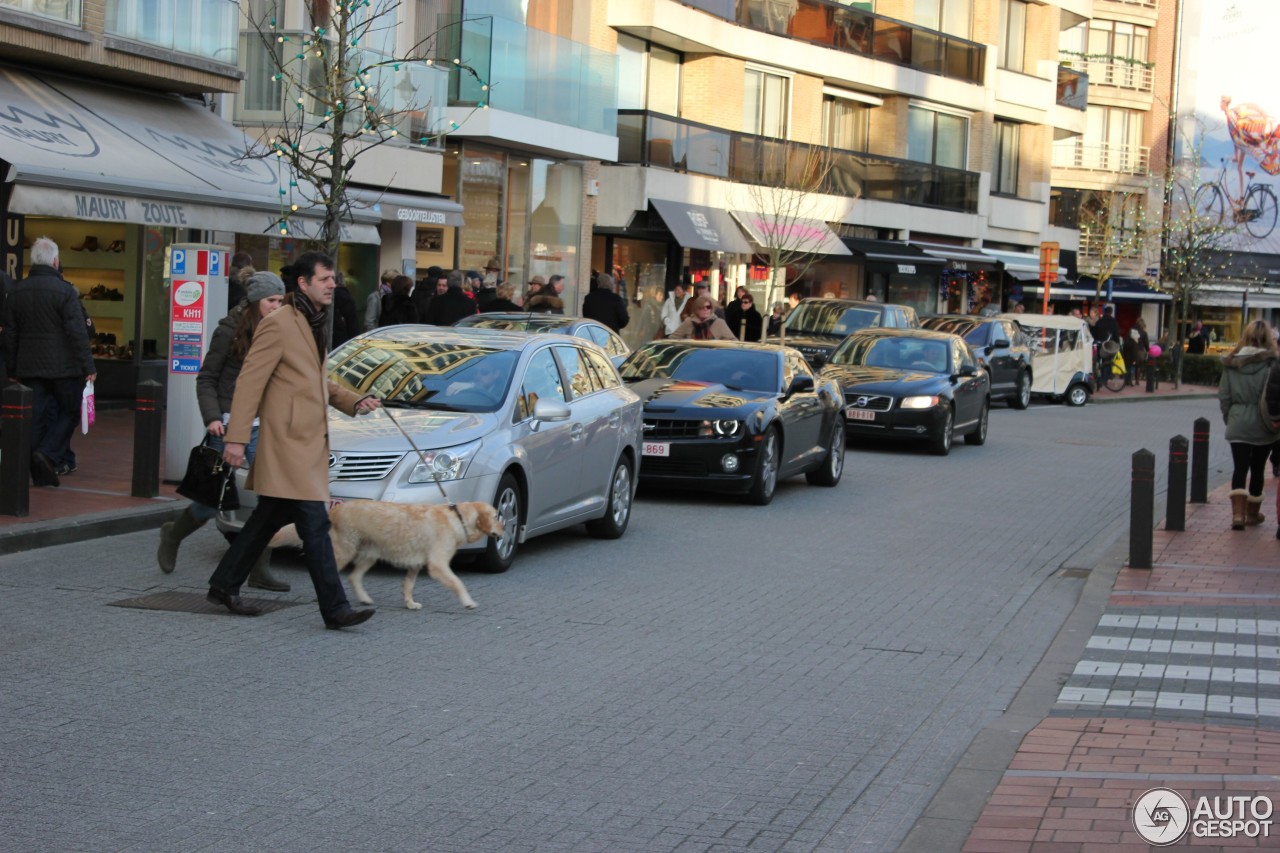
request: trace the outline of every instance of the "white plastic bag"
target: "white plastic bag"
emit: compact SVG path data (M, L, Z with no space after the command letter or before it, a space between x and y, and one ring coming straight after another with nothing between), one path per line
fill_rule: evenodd
M87 381L82 393L81 424L82 434L87 434L90 426L95 422L96 414L94 391L94 383L90 380Z

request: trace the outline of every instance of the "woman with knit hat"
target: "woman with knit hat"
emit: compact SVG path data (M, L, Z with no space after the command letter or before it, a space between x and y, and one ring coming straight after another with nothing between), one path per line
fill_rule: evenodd
M281 278L272 272L252 272L246 282L246 299L232 309L218 324L197 377L197 401L213 447L222 452L222 441L238 376L259 322L284 304L285 286ZM215 516L217 511L213 508L193 502L186 507L175 521L162 525L157 556L159 566L165 574L174 571L180 543ZM264 551L247 579L250 586L273 591L289 591L290 585L271 576L269 572L269 551ZM251 465L256 451L258 427L255 420L246 456Z

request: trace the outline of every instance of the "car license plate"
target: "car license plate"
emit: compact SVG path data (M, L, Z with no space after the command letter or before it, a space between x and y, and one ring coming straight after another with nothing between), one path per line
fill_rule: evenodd
M642 442L642 456L669 457L670 453L670 446L668 442Z
M871 421L875 420L876 413L873 411L850 407L846 409L846 417L852 420Z

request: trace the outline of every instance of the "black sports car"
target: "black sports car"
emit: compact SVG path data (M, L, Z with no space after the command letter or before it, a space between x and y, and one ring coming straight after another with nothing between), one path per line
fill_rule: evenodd
M840 392L836 383L816 377L798 351L777 345L667 339L650 343L634 351L620 367L621 376L645 402L639 481L645 483L747 494L751 503L769 504L779 480L804 472L810 484L836 486L843 472L845 435Z
M802 300L784 321L785 335L781 338L771 335L766 342L782 344L799 350L814 370L820 369L840 341L853 332L871 328L918 328L920 324L915 310L909 306L857 300L826 298L808 298Z
M990 380L986 371L979 367L964 339L954 334L924 330L883 329L858 332L846 338L832 354L821 376L838 381L843 391L848 436L927 440L936 454L949 454L955 433L964 433L966 443L977 445L986 443L990 400Z

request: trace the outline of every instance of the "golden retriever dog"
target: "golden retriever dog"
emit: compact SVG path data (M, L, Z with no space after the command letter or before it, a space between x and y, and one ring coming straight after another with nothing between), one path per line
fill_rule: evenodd
M429 576L453 592L468 610L477 606L462 582L451 569L450 562L461 544L474 542L485 536L496 538L502 535L505 526L492 505L480 502L457 503L457 514L446 505L397 503L366 500L342 502L330 509L331 539L339 571L354 561L350 581L356 600L365 606L373 603L362 583L363 576L379 559L406 570L403 586L405 608L416 610L423 606L413 599L413 589L420 570L426 566ZM271 548L301 544L293 525L286 525L269 543Z

